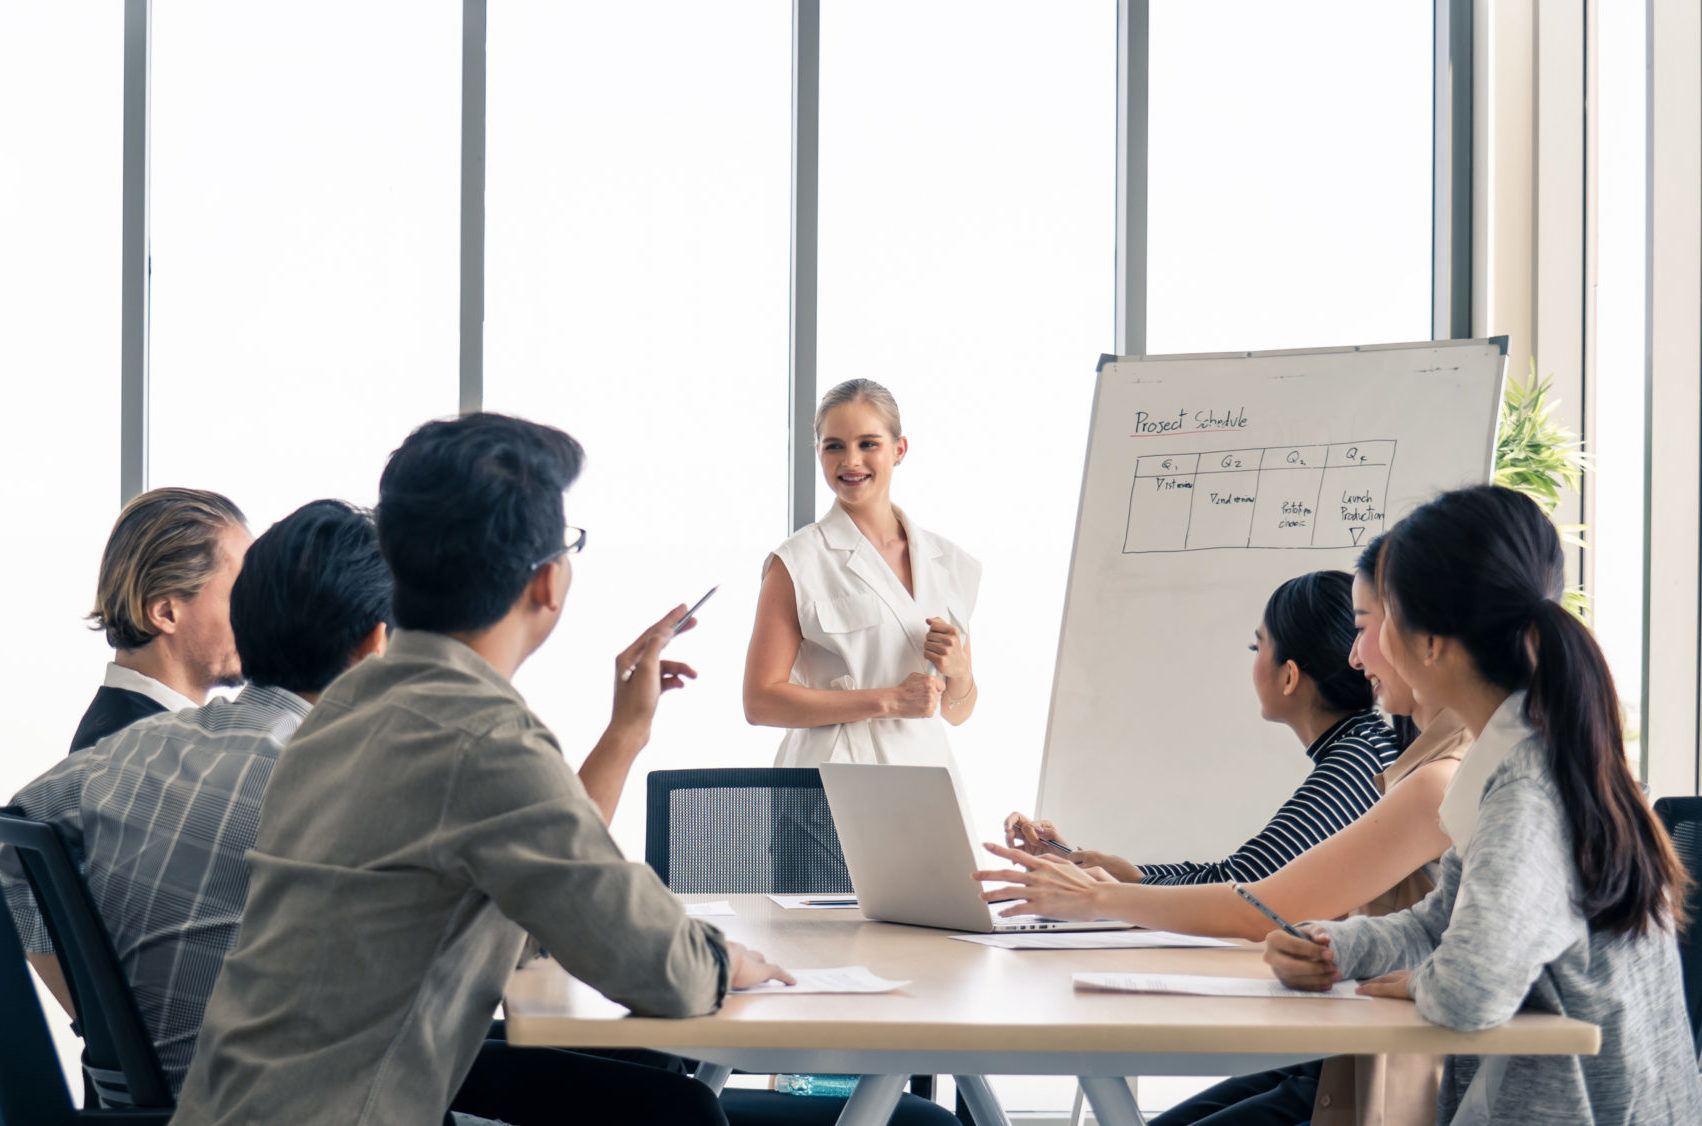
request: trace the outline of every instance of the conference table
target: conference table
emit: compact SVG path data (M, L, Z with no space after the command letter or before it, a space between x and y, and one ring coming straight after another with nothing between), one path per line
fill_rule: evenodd
M1142 1121L1124 1076L1241 1074L1334 1054L1593 1054L1599 1050L1598 1026L1549 1014L1524 1013L1498 1028L1469 1034L1426 1023L1408 1001L1083 992L1072 988L1072 973L1085 972L1159 973L1269 978L1258 944L1219 948L1012 951L954 939L948 931L867 921L857 909L784 909L762 895L684 897L729 900L737 915L709 919L728 935L789 968L863 965L881 977L910 983L895 992L880 994L732 994L714 1016L675 1020L637 1017L571 977L553 960L539 959L515 972L504 995L508 1039L516 1045L660 1050L704 1061L715 1078L734 1068L763 1073L857 1074L863 1077L838 1120L842 1126L873 1126L887 1121L907 1075L953 1074L980 1126L1006 1123L982 1075L1076 1075L1102 1126L1134 1126Z

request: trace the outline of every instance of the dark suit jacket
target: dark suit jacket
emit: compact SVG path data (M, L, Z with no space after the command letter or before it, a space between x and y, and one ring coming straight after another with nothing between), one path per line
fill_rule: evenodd
M106 736L119 730L144 717L166 711L165 707L150 697L125 689L102 686L98 690L77 729L70 748L72 753L87 748Z

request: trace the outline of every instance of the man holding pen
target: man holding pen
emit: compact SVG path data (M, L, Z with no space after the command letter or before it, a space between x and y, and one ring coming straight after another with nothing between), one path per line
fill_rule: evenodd
M175 1121L183 1126L244 1122L428 1123L450 1109L523 1125L569 1105L592 1121L616 1107L625 1121L721 1121L707 1087L657 1070L580 1056L569 1083L545 1054L486 1045L490 1017L529 933L572 974L643 1015L681 1017L714 1011L729 988L791 977L685 912L647 866L624 859L605 829L662 694L696 674L659 653L686 609L677 607L617 657L614 716L577 775L510 682L519 665L547 639L559 618L583 532L565 527L561 495L578 474L583 452L561 431L500 415L478 414L422 426L392 455L380 482L379 545L395 577L395 633L385 658L367 661L332 684L284 754L265 796L242 929L212 996ZM497 1091L501 1105L455 1098L471 1070L467 1091ZM519 1058L540 1057L534 1092ZM501 1083L480 1083L477 1068L501 1068Z

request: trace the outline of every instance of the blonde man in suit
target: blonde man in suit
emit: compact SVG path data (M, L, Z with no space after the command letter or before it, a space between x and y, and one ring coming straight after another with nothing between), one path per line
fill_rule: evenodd
M79 751L144 716L202 706L211 688L240 685L243 679L229 620L230 591L252 538L240 508L216 492L183 488L160 488L141 494L126 505L116 521L103 552L91 627L102 630L116 653L73 738L70 751Z

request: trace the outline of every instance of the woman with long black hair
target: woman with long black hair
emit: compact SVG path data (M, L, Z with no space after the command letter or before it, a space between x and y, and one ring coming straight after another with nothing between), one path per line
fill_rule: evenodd
M1694 1124L1702 1121L1702 1089L1684 1007L1675 936L1688 881L1670 842L1644 800L1625 762L1616 693L1605 660L1590 631L1559 603L1562 552L1554 528L1535 503L1510 489L1486 486L1449 492L1417 510L1389 534L1379 575L1384 597L1383 653L1420 698L1457 714L1475 739L1440 808L1450 840L1436 891L1413 908L1393 915L1308 925L1309 942L1275 931L1267 939L1267 959L1284 983L1321 989L1342 978L1369 978L1361 992L1413 1000L1427 1020L1465 1031L1496 1026L1526 1005L1600 1025L1602 1051L1589 1057L1450 1057L1443 1077L1439 1121L1454 1123Z
M1349 914L1386 915L1413 906L1432 890L1439 860L1450 844L1438 821L1439 805L1471 738L1453 714L1418 701L1385 659L1378 644L1383 611L1376 577L1385 536L1379 535L1361 552L1352 581L1354 639L1348 658L1397 727L1420 732L1397 760L1374 779L1382 795L1365 815L1248 888L1262 901L1287 918L1331 918ZM1342 1056L1226 1079L1151 1120L1151 1126L1288 1126L1309 1119L1317 1126L1434 1126L1442 1057L1409 1053L1396 1056ZM1102 882L1065 858L1030 854L989 844L987 848L1022 868L976 875L1001 877L1005 883L983 893L990 902L1010 901L1001 913L1025 912L1067 919L1118 919L1154 929L1262 940L1270 922L1227 883L1180 886Z

